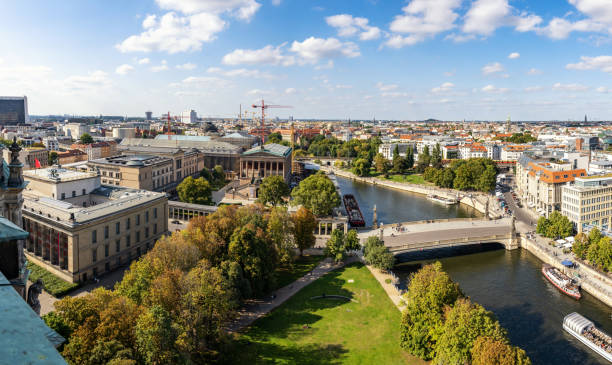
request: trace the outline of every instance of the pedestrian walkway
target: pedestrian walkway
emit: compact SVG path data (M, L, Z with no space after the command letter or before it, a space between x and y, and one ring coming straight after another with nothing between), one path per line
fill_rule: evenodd
M347 264L356 261L357 257L349 257L344 263L334 264L330 258L327 258L311 271L291 284L277 290L264 299L258 299L248 300L244 306L238 311L238 315L227 327L228 332L238 332L244 329L250 325L256 320L264 316L290 298L300 290L331 271L342 267Z
M393 283L393 277L389 274L381 271L367 264L366 266L374 277L385 291L398 310L401 312L405 306L401 295L395 287ZM385 281L390 278L391 282L389 284Z

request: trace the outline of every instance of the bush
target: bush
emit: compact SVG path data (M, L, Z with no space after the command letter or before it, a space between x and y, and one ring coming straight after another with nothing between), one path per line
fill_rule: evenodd
M40 279L42 282L45 290L52 295L56 297L61 296L75 289L79 286L77 283L71 283L60 278L39 266L33 263L28 262L27 267L30 271L29 281L34 282Z
M386 285L387 284L391 284L392 280L388 278L386 279L385 280Z

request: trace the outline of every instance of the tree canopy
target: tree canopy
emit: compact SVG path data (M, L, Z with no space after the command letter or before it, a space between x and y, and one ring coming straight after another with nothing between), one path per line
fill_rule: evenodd
M88 133L84 133L84 134L80 136L80 142L83 144L90 144L94 142L94 140L92 136Z
M549 216L549 218L541 217L538 220L536 232L548 238L554 239L563 238L570 236L573 232L573 225L570 220L559 212L554 210Z
M259 188L258 198L258 202L264 204L270 204L274 206L284 204L285 202L284 198L289 197L290 193L289 186L285 182L283 176L276 175L264 178Z
M293 199L292 204L303 206L317 216L326 216L331 214L334 207L340 206L340 197L333 183L325 174L317 173L301 181L299 185L293 189L291 195Z
M201 177L196 179L188 175L177 187L179 199L182 202L193 204L212 205L212 190L208 181Z

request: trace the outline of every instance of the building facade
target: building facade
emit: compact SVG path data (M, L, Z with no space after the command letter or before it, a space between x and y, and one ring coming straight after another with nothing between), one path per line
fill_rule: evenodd
M159 238L167 232L168 219L167 214L168 205L166 194L101 185L100 177L94 174L63 169L49 168L26 172L24 176L33 185L24 193L23 214L23 228L30 233L25 245L27 258L56 275L70 282L83 282L127 264L150 249Z
M596 227L603 231L610 231L612 220L612 174L604 175L584 177L580 177L576 178L573 185L567 185L563 186L562 197L562 214L572 221L577 231L580 232Z
M131 188L154 191L163 192L174 190L177 184L173 160L170 158L151 155L121 155L88 161L87 165L90 171L94 172L98 172L102 180L102 184L106 184Z

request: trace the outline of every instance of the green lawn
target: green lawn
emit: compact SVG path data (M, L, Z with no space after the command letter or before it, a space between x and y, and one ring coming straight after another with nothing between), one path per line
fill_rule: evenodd
M298 279L314 269L325 257L321 255L303 255L302 257L298 257L291 268L279 268L276 272L276 286L274 290L281 288L294 282Z
M423 177L422 174L415 174L405 175L398 174L394 175L389 175L387 179L392 181L404 183L408 183L424 185L428 185L431 183L426 182Z
M379 284L363 264L353 264L346 268L334 271L306 287L267 316L255 322L239 339L232 363L247 364L423 364L425 363L409 355L399 347L399 328L401 316ZM341 299L309 299L322 294L347 296L356 301L348 301Z
M31 262L27 262L27 267L30 271L29 280L34 283L39 279L42 281L45 290L52 295L57 297L67 293L74 289L78 287L78 284L69 282L62 279L58 277L41 267Z

